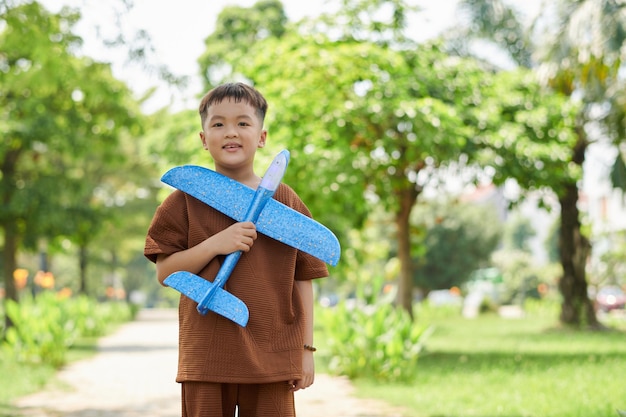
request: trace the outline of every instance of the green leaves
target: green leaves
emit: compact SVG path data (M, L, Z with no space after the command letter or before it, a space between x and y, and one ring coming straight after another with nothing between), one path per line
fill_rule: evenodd
M460 287L469 280L471 271L489 264L490 256L501 240L502 232L502 222L499 218L499 214L494 208L468 203L462 203L442 199L439 203L420 204L414 213L412 224L418 225L424 230L423 235L415 235L412 240L412 248L420 248L424 252L417 254L413 253L415 285L425 290L448 289L454 286Z
M480 138L482 146L480 153L480 161L482 165L490 165L495 167L493 180L499 184L510 178L515 178L520 186L528 190L547 188L559 193L562 185L579 179L582 171L572 164L572 150L577 139L574 129L576 115L580 107L566 97L543 89L533 73L523 68L497 74L488 94L489 102L486 107L492 114L480 114Z
M621 189L624 192L626 192L626 165L622 156L618 153L612 168L610 176L614 187Z
M426 341L432 331L430 327L414 323L406 311L394 307L388 303L381 303L373 305L362 305L358 303L349 308L344 301L333 308L320 311L317 315L318 326L322 327L329 352L330 361L329 367L332 372L349 378L366 377L388 382L411 382L418 373L417 363Z
M35 298L26 297L19 304L12 300L6 300L6 313L14 325L6 331L6 339L0 346L9 356L20 362L37 364L44 363L59 367L65 364L67 350L72 346L79 337L98 337L103 335L110 325L129 320L132 315L129 305L121 303L113 304L98 303L96 300L82 297L68 299L60 298L52 292L43 292Z
M204 83L204 89L207 90L224 81L246 75L241 70L250 65L249 60L255 56L249 52L256 49L256 44L268 38L281 38L286 29L287 19L282 3L277 0L259 0L252 7L230 6L223 8L218 17L215 31L205 39L207 49L198 59Z
M128 161L136 148L121 141L134 140L141 133L143 119L138 105L127 86L113 77L110 66L74 54L80 41L71 31L79 15L64 8L57 14L50 13L37 2L29 3L4 9L1 15L0 48L0 129L4 140L0 142L0 200L4 206L0 213L0 228L4 229L6 239L12 242L4 267L5 282L9 281L15 265L13 249L35 248L40 238L66 238L85 246L97 237L104 224L113 217L121 199L102 198L105 190L128 188L132 173L137 172L137 164ZM15 294L8 290L7 298L15 298ZM131 175L126 171L132 166Z
M366 188L376 193L380 203L394 211L398 204L393 194L402 188L415 187L417 173L428 163L437 166L470 151L471 131L464 119L468 117L466 109L474 102L480 102L479 87L485 75L477 66L459 59L451 59L432 45L416 46L416 50L404 51L382 48L374 43L349 41L333 42L320 36L306 37L292 35L267 44L248 76L261 87L271 103L278 103L279 110L268 115L270 138L279 141L293 151L292 165L299 168L290 170L287 179L313 208L315 214L324 216L322 209L316 209L315 189L323 188L323 184L337 184L336 190L341 190L343 203L350 201L351 209L339 208L334 212L349 212L354 220L362 219L368 209L364 197ZM295 172L310 179L302 183L290 175ZM327 195L333 200L334 191L330 190ZM316 176L310 173L312 167L316 167ZM310 187L319 181L319 188Z

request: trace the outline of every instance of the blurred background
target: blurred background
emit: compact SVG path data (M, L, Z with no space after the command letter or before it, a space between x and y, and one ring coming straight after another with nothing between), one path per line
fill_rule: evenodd
M153 265L142 256L145 235L155 209L171 190L158 180L171 167L186 164L213 166L208 154L201 152L197 105L204 92L225 81L244 81L258 88L268 100L268 145L257 160L260 173L279 150L289 148L292 158L284 180L298 192L317 219L335 232L342 244L342 262L315 286L319 309L332 312L327 329L360 311L367 322L379 310L410 332L399 337L420 352L430 330L422 309L440 306L467 320L486 314L519 319L541 309L550 324L569 329L604 329L623 326L626 277L626 165L624 59L626 28L625 6L617 0L543 1L450 0L430 1L376 0L307 1L286 0L178 2L61 0L0 1L0 245L5 334L19 320L5 311L49 293L68 301L82 296L94 303L121 302L136 308L176 307L179 293L158 286ZM338 340L349 337L337 326Z

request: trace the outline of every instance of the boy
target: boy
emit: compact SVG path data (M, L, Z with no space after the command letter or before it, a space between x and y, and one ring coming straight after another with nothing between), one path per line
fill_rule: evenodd
M177 380L182 386L182 417L211 417L234 416L237 408L240 417L295 417L294 392L310 386L314 381L313 338L313 300L312 279L329 276L326 265L318 259L256 232L255 225L250 222L236 222L212 208L176 189L157 209L146 238L145 255L156 264L157 278L162 283L174 271L187 271L213 281L224 255L240 250L244 252L224 289L244 301L251 314L246 328L212 312L200 316L193 300L181 295L179 306L179 358ZM263 126L268 103L257 90L243 83L229 83L217 87L204 95L199 107L202 129L200 137L204 149L209 151L215 165L215 171L256 189L262 179L255 174L253 167L256 150L265 146L267 133ZM310 212L292 189L282 183L274 195L275 199L308 216Z

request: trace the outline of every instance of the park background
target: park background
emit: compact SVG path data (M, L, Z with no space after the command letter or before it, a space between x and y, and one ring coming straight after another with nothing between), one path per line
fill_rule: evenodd
M343 246L342 261L316 288L320 302L317 338L326 353L319 355L326 369L363 381L363 391L414 409L406 415L609 415L624 407L623 315L598 311L593 294L602 286L624 287L624 93L621 67L626 19L620 2L598 1L531 3L517 11L515 2L479 1L447 2L350 1L311 5L306 14L297 4L271 1L204 5L193 10L144 2L3 2L1 36L2 133L1 222L5 318L3 361L61 366L67 359L61 348L72 346L79 337L96 337L106 330L88 315L97 312L102 323L132 318L135 306L175 306L177 295L157 285L153 268L142 256L143 239L154 209L170 190L157 180L169 167L191 163L210 166L209 158L198 151L198 118L193 106L203 92L224 80L240 79L257 86L270 101L269 146L259 160L259 173L280 149L289 148L293 157L285 180L299 192L316 218L336 232ZM168 57L164 44L184 55ZM85 324L71 317L86 315Z

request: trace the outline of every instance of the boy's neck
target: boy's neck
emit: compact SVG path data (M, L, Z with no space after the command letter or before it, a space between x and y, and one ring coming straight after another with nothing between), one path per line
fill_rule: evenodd
M220 169L216 169L217 172L241 183L253 189L257 188L261 181L261 177L257 175L251 170L247 172L241 172L231 171Z

